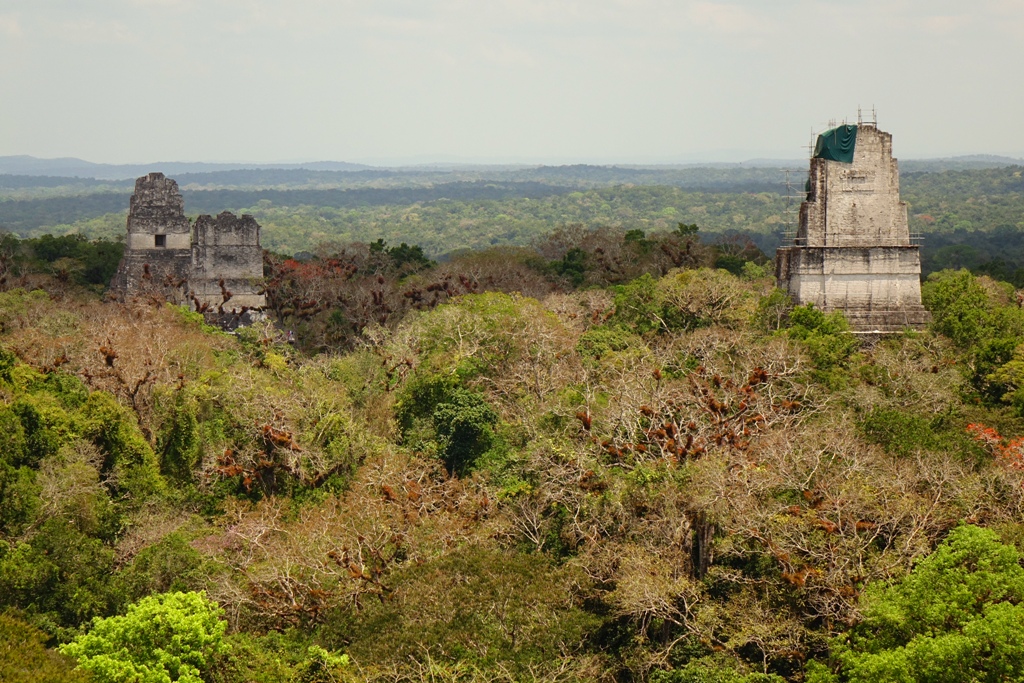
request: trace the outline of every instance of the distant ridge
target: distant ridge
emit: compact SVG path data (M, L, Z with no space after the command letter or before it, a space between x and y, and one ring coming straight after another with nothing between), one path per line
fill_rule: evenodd
M120 184L154 171L160 171L186 184L192 182L202 184L224 182L232 184L262 183L268 172L281 171L293 174L290 180L309 179L317 174L367 174L384 178L392 175L466 172L482 174L506 173L510 174L573 175L582 172L599 175L625 171L641 172L712 169L722 171L740 171L744 169L807 169L807 160L756 158L741 162L706 162L634 164L515 164L429 163L400 166L375 166L347 162L325 161L298 163L261 164L193 162L158 162L143 164L101 164L74 158L43 159L25 155L0 156L0 176L8 176L10 182L0 182L0 186L15 187L107 184L111 181ZM996 168L1023 165L1024 159L997 155L978 154L949 157L917 159L902 158L898 161L903 172L934 172ZM274 174L274 182L288 182L289 178ZM48 177L46 182L32 183L28 179ZM75 183L60 183L61 178L75 178Z
M964 155L946 158L924 160L927 161L953 161L972 162L995 163L1009 165L1019 165L1024 164L1024 158L1015 158L997 155L978 154L976 155Z
M42 159L25 155L12 156L0 156L0 174L86 178L109 180L131 179L155 171L161 171L168 175L251 169L301 169L325 171L356 171L373 169L373 166L344 162L325 161L290 164L264 164L185 162L159 162L140 164L99 164L75 158Z
M1024 165L1024 159L995 155L977 154L979 155L965 155L941 158L917 159L900 159L899 162L901 171L926 173L948 171L959 171L996 168Z

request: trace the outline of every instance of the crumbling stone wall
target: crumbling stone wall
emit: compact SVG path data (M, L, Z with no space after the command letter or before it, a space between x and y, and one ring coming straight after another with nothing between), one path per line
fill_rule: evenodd
M261 291L263 264L259 225L252 216L237 217L229 212L223 212L215 218L205 215L199 217L193 227L185 215L183 198L176 182L160 173L151 173L138 179L130 202L125 254L112 283L112 289L122 297L153 294L178 303L190 303L194 309L216 316L230 316L236 324L238 315L265 306L265 297Z
M158 293L178 302L184 301L186 284L191 266L191 227L184 213L184 202L175 180L166 178L163 173L152 173L137 179L129 207L125 253L112 283L112 289L122 294Z
M205 215L198 217L195 224L192 248L192 271L189 279L190 293L197 308L213 308L236 312L246 309L263 308L266 302L265 297L258 289L258 281L263 277L263 258L260 243L260 226L250 214L237 217L229 212L223 212L215 218Z
M779 285L799 304L813 303L824 310L842 310L856 330L885 332L926 325L930 317L921 304L919 247L911 243L905 203L900 200L897 160L892 157L892 137L871 124L860 124L858 128L852 164L820 158L811 158L807 200L801 206L798 231L793 246L779 248L776 259L776 273Z

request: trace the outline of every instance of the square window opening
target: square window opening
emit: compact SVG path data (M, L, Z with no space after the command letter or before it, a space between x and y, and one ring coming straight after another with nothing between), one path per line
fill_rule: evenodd
M159 235L155 235L155 246L159 248L166 248L166 235L162 235L158 234Z

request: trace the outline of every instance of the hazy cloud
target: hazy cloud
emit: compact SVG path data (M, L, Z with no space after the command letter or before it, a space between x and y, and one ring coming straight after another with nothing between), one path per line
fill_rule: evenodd
M22 28L17 18L12 15L0 15L0 33L2 33L12 37L17 37L22 35Z
M961 0L629 0L295 0L286 4L276 0L47 0L0 14L0 92L20 106L0 108L0 154L73 155L101 161L137 161L159 158L270 160L308 158L361 159L445 157L496 159L655 161L800 155L813 127L856 114L856 107L878 105L882 125L893 132L898 155L917 156L973 152L1024 153L1024 142L1009 150L1002 130L1012 129L1024 114L1024 94L1007 85L1024 61L1024 4L1017 0L976 0L967 10Z
M746 35L751 36L767 36L776 30L773 26L774 22L768 17L756 15L753 11L742 6L734 4L707 2L696 2L691 6L690 14L696 25L713 31L717 33L732 36Z
M118 21L99 21L88 19L77 19L59 23L58 29L61 39L77 43L91 43L105 45L120 43L139 43L139 37L125 23Z
M967 26L972 21L970 17L964 15L954 16L948 15L927 17L922 24L928 32L939 34L948 34L956 32Z

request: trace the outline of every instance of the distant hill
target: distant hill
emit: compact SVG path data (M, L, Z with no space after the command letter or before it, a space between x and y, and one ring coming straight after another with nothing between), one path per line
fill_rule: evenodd
M42 159L24 155L0 157L0 174L108 179L131 179L157 170L171 176L186 173L202 173L248 169L303 169L319 171L356 171L372 169L371 166L342 162L325 161L294 164L256 164L234 163L178 162L157 162L141 164L99 164L75 158Z
M78 177L22 174L18 175L8 175L0 174L0 191L52 188L58 188L65 193L70 194L95 190L104 190L133 187L135 181L127 179L108 180L85 177Z
M721 192L780 192L785 185L787 170L800 172L796 167L742 165L738 164L699 166L607 166L579 164L579 165L520 167L499 166L462 168L417 167L340 172L297 169L257 169L179 174L173 176L183 189L283 190L366 189L430 187L455 183L540 183L560 188L588 189L621 185L661 185L691 189Z
M807 160L779 159L754 159L741 163L663 164L608 165L578 164L556 166L536 165L425 164L416 166L384 167L345 162L325 161L290 164L259 164L191 162L157 162L142 164L99 164L75 158L42 159L25 155L0 157L0 175L21 176L17 181L8 179L0 188L108 185L110 181L128 181L156 170L178 179L180 185L225 187L352 186L375 180L385 180L392 184L446 182L461 180L535 181L593 186L618 183L665 184L683 187L712 187L719 189L761 191L758 186L771 176L776 184L775 173L784 169L798 170L807 168ZM1024 159L993 155L966 155L957 157L922 159L900 159L900 167L903 172L934 172L998 168L1024 164ZM47 178L35 184L25 177ZM79 179L74 183L59 181L68 178ZM106 182L87 183L87 179Z
M1001 168L1024 165L1024 159L993 155L965 155L945 158L921 159L900 159L899 163L901 172L935 173L939 172Z

